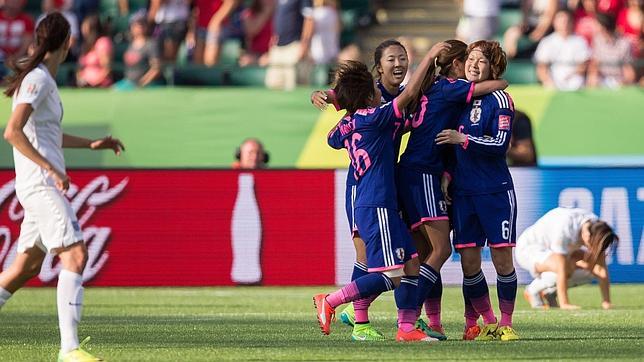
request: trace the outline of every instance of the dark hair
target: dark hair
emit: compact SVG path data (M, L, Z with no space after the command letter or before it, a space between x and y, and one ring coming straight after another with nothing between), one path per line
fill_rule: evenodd
M375 71L380 63L383 54L386 49L393 46L397 46L403 49L403 50L407 56L407 51L405 47L398 41L394 39L389 39L380 43L376 48L374 52L374 63L371 71ZM378 74L378 78L380 77Z
M604 221L596 221L591 223L589 230L590 234L589 245L589 250L586 254L586 261L591 268L597 263L599 256L607 250L610 245L619 240L618 236L614 232L612 228Z
M603 13L599 13L597 14L596 15L596 19L598 23L610 33L614 33L616 29L616 19L612 16L609 14Z
M368 107L370 102L375 95L374 86L374 80L372 75L365 64L358 61L346 61L339 64L335 76L335 80L334 91L336 95L336 99L341 108L346 109L349 113L353 113L359 109L363 109Z
M418 98L428 91L435 79L436 68L438 70L438 74L444 76L448 75L454 60L460 60L464 62L467 56L467 44L459 40L452 39L444 41L452 47L447 50L443 50L429 67L422 84L420 90L421 95Z
M90 34L84 35L83 43L81 47L81 54L85 54L92 50L98 38L104 35L102 26L100 20L99 16L96 14L91 14L84 18L83 23L89 24L90 30Z
M35 34L35 41L33 50L25 60L18 62L11 60L7 63L13 74L6 77L7 90L3 93L10 98L19 88L25 76L42 62L48 52L53 52L61 48L68 39L70 32L70 25L60 12L54 12L49 14L38 24Z
M483 54L490 62L491 74L491 79L499 79L505 71L507 64L506 54L505 53L498 42L492 41L481 40L473 43L468 46L467 51L468 54L476 48L480 49Z

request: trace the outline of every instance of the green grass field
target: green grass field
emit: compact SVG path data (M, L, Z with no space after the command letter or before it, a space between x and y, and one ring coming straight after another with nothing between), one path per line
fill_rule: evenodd
M250 287L214 288L87 288L80 337L92 335L91 350L110 361L291 360L492 360L528 359L583 360L641 360L644 349L644 298L644 285L614 285L612 292L615 309L607 311L600 310L598 290L594 285L571 290L571 299L583 307L580 311L570 312L557 310L531 311L523 300L518 300L514 323L523 340L515 342L465 342L460 340L462 329L462 302L460 288L445 288L443 304L443 318L449 341L432 344L401 344L393 341L395 333L395 312L392 292L382 296L372 307L371 322L389 337L387 342L363 343L350 341L350 329L338 322L334 323L331 336L320 334L310 297L317 291L330 291L332 287L300 288ZM54 360L59 346L54 288L28 288L18 293L0 312L0 361L39 361ZM497 298L492 287L493 305Z

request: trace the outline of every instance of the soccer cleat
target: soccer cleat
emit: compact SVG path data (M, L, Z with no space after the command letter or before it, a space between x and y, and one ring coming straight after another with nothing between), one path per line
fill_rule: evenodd
M481 330L480 326L476 325L473 326L465 329L464 333L463 334L463 340L475 340L476 337L480 334Z
M428 336L438 340L443 341L447 339L444 333L442 326L428 326L425 321L421 318L419 318L415 325L416 328L421 330Z
M105 361L98 357L94 356L84 349L85 345L89 342L90 338L91 337L87 337L80 343L79 347L67 353L63 354L61 350L58 356L58 362L92 362Z
M325 298L329 294L316 294L313 298L314 305L317 311L317 318L321 329L323 333L327 335L330 334L330 329L331 323L335 318L335 310L328 303Z
M523 295L525 300L529 303L532 308L539 309L543 309L547 307L545 306L543 301L539 293L535 294L528 292L527 287L524 291Z
M559 308L559 305L557 299L557 295L556 290L555 292L549 293L543 293L540 295L546 302L550 308Z
M340 320L346 325L353 327L355 322L355 312L354 308L353 303L350 303L340 314Z
M497 339L496 330L497 332L498 327L497 323L491 323L493 324L488 324L484 325L479 334L475 339L477 341L489 341Z
M518 335L514 329L512 327L508 326L502 326L497 329L496 334L497 338L501 340L502 341L511 341L518 340L520 339Z
M420 329L414 329L409 332L405 332L399 328L396 337L396 341L401 342L434 342L438 340L427 335Z
M351 338L356 341L380 341L385 340L385 336L380 332L370 325L370 323L365 323L363 324L355 324L354 327Z

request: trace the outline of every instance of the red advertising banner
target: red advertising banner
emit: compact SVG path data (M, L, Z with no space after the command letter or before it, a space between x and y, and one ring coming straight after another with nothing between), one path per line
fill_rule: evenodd
M99 286L202 286L248 284L275 285L310 285L335 283L335 171L261 171L249 172L214 170L85 170L69 172L72 183L67 195L78 217L91 255L84 274L85 284ZM24 214L14 192L13 171L0 171L0 268L7 269L15 256L20 227ZM32 286L54 284L60 267L57 259L48 254L39 276L31 282Z

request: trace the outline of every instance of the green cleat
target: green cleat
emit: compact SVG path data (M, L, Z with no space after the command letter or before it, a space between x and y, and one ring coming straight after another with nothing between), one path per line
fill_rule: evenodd
M422 330L428 336L441 341L448 340L442 329L442 326L436 326L429 327L426 323L422 318L419 318L415 324L415 328Z
M356 341L381 341L386 339L383 334L371 326L369 322L364 324L355 324L354 327L351 338Z
M98 357L94 356L84 349L85 345L89 342L90 338L91 337L87 337L81 342L79 347L67 353L63 354L61 350L58 356L58 362L94 362L105 361Z
M479 334L475 339L477 341L487 341L496 340L497 338L496 332L498 327L497 323L491 323L493 324L488 324L484 325Z
M498 338L502 341L513 341L518 340L520 339L518 335L514 329L512 327L508 326L502 326L497 329L496 334L497 338Z
M350 303L340 314L340 319L345 325L353 327L355 324L355 312L354 308L353 303Z

